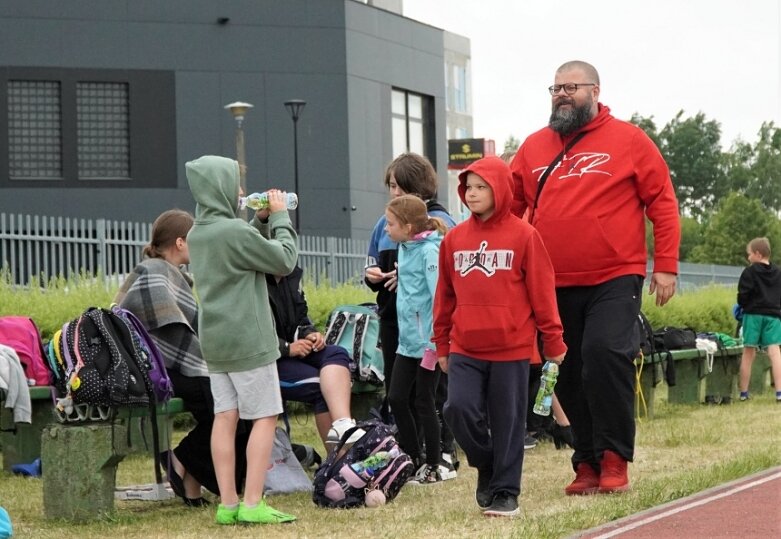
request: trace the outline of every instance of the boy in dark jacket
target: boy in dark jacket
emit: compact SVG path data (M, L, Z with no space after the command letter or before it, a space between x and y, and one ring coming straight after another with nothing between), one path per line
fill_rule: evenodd
M266 275L271 309L274 317L279 344L280 358L277 362L282 399L309 403L313 405L317 429L327 449L338 442L346 431L355 425L350 412L351 385L350 358L346 350L340 346L326 345L323 336L314 326L308 316L308 308L301 285L303 270L297 266L292 273L283 277L272 275ZM350 438L354 442L364 433L360 429Z
M755 238L747 245L747 257L750 264L741 274L738 285L737 301L744 312L742 322L744 347L740 367L740 401L749 400L749 383L753 361L758 347L766 347L771 364L777 402L781 403L781 317L781 269L770 262L770 244L768 238Z

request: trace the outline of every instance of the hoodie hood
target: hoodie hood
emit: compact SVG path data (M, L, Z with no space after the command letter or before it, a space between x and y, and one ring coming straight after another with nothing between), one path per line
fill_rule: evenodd
M459 181L458 192L461 200L466 207L466 182L468 174L472 172L479 176L490 185L493 192L495 208L493 213L486 223L500 221L510 213L513 197L513 183L511 169L501 158L494 156L487 156L471 164L459 174Z
M223 218L235 219L238 206L240 183L239 167L236 160L218 156L203 156L197 159L186 163L186 175L191 192L197 204L196 209L196 224Z

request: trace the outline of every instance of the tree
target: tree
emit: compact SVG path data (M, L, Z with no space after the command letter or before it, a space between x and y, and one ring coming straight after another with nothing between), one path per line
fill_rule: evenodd
M761 127L758 134L758 141L754 148L754 161L751 167L752 180L747 187L746 192L747 196L759 199L768 208L781 213L781 129L775 127L773 122L764 122Z
M520 147L521 141L513 135L511 135L505 140L503 153L511 152L516 153L519 147Z
M668 165L682 213L698 218L708 213L715 205L718 200L727 193L727 184L723 157L720 144L721 131L719 122L713 120L708 121L702 112L693 117L684 119L682 110L659 132L659 141L662 153Z
M756 237L769 237L772 246L781 247L781 221L765 208L759 200L748 198L742 194L732 193L719 202L717 211L712 216L706 226L703 235L703 242L692 249L690 261L694 262L733 265L745 265L745 248L749 241Z
M652 116L648 117L642 117L636 111L632 116L629 121L643 130L661 151L661 144L657 128Z

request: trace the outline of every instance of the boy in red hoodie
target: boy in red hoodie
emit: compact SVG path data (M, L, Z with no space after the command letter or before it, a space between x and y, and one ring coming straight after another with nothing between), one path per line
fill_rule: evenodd
M435 297L433 339L442 371L449 372L449 394L444 409L445 418L472 466L478 470L476 502L486 516L513 516L517 514L523 461L529 366L536 330L541 334L546 358L560 364L566 351L556 303L553 269L547 251L534 228L511 213L513 186L510 168L499 157L487 157L472 164L459 175L459 196L473 214L445 237L440 248L440 275Z

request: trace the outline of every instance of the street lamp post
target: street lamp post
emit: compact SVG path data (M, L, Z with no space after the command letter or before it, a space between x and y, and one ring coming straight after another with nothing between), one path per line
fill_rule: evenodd
M245 115L249 109L253 108L253 105L248 103L238 101L227 105L224 108L230 111L237 123L235 138L236 148L236 159L239 164L240 174L240 186L245 195L247 194L246 179L246 162L243 123ZM246 217L246 211L241 213L245 213L242 217Z
M285 102L284 104L293 121L294 147L294 188L296 193L300 198L299 185L298 162L297 125L297 122L303 109L307 102L299 99L293 99ZM296 232L300 232L300 209L296 211L295 220L295 226Z

